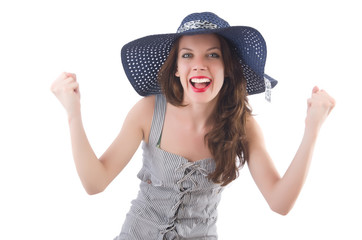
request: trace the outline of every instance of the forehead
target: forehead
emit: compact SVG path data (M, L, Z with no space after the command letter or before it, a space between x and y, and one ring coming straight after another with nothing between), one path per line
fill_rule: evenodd
M193 49L198 48L203 49L201 48L206 48L206 49L215 47L220 48L220 42L218 36L214 34L200 34L198 35L186 35L181 37L179 41L179 49L186 48Z

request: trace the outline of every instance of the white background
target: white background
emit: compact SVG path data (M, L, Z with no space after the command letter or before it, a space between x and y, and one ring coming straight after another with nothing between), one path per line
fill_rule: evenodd
M116 136L128 111L140 97L134 92L121 67L120 52L122 46L131 40L151 34L175 32L181 21L187 14L199 11L211 11L226 19L231 25L245 25L254 27L262 33L268 45L267 73L280 81L272 93L272 104L263 101L263 95L250 97L251 102L266 138L268 149L280 173L284 173L299 145L303 133L307 99L315 84L326 90L337 100L337 105L320 132L310 172L304 188L293 210L285 218L271 211L251 178L247 167L241 171L241 176L224 191L219 210L218 230L220 239L361 239L362 208L361 183L361 96L361 8L356 0L339 1L267 1L194 1L120 1L39 1L2 1L0 5L0 204L0 239L112 239L119 233L132 199L136 197L139 181L136 176L142 162L140 150L125 169L103 193L89 197L82 187L73 164L66 114L50 90L51 83L63 71L76 72L80 84L83 118L87 134L96 154L100 156Z

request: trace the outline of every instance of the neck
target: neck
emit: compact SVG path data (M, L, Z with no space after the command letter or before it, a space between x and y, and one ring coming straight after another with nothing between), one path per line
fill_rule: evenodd
M212 126L211 125L210 117L213 113L214 110L216 106L216 98L214 101L207 103L187 103L186 102L185 107L181 107L177 108L179 109L180 116L187 125L191 128L195 129L195 131L204 131Z

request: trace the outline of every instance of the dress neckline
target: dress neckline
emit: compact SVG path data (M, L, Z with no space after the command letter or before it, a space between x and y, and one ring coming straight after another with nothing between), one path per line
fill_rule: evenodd
M159 147L155 146L152 145L152 147L156 148L157 150L162 152L163 153L167 153L165 154L171 155L183 160L184 161L190 163L196 163L194 164L206 162L213 160L214 160L214 159L210 157L211 158L205 158L199 159L195 161L192 161L183 156L167 151Z

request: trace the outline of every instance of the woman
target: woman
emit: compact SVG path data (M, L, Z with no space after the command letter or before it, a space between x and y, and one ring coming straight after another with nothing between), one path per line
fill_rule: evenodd
M151 35L134 41L124 46L121 53L123 65L130 83L140 95L147 96L139 101L129 112L118 136L102 156L98 159L88 142L81 120L79 87L74 74L64 73L53 83L52 90L68 112L73 154L78 173L85 189L90 194L101 193L129 162L139 145L143 140L143 165L138 175L141 181L138 197L133 201L120 235L115 239L217 239L216 225L217 207L223 187L232 181L237 177L239 168L246 162L256 183L272 210L283 215L290 211L305 181L319 129L336 103L326 92L315 87L309 100L304 134L300 147L284 176L280 178L265 147L262 132L252 115L247 100L247 95L264 92L269 96L270 90L277 82L264 74L266 51L265 43L259 32L249 27L230 27L226 21L211 13L197 13L186 16L176 34Z

